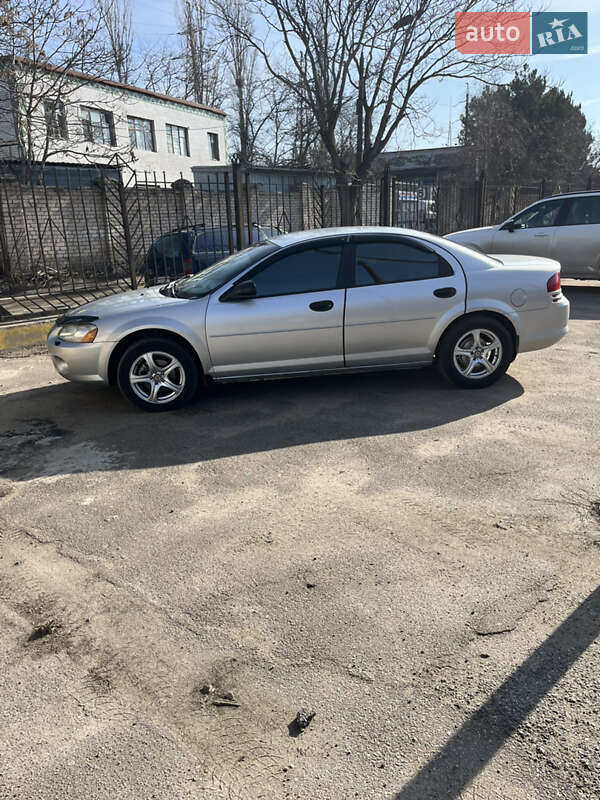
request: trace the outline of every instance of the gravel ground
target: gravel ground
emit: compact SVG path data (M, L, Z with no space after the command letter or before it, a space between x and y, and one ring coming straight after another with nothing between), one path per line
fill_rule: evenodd
M194 407L157 418L132 409L113 390L65 384L36 351L0 361L0 797L23 800L213 798L339 800L347 798L505 800L597 800L600 795L600 646L600 487L599 483L600 285L572 285L572 331L553 349L520 356L499 385L473 393L448 387L430 370L217 387Z

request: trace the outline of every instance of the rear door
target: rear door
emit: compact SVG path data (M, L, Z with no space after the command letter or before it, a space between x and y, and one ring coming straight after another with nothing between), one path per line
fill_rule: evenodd
M266 264L242 276L241 280L254 280L257 296L234 302L221 301L227 288L214 293L210 299L206 317L207 340L215 377L232 377L341 368L343 364L343 327L345 290L341 283L343 239L339 237L308 245L286 249L283 254L273 256Z
M583 195L564 199L565 207L560 226L557 228L552 251L550 255L561 263L563 276L597 278L600 259L600 195Z
M519 213L497 230L493 236L491 253L499 253L533 255L551 257L554 241L560 220L564 201L560 199L550 199L539 202Z
M367 365L405 363L428 363L433 355L432 336L441 317L463 312L465 305L465 278L459 264L450 256L445 256L437 248L408 237L376 236L355 236L352 240L354 252L351 262L353 272L347 292L345 323L345 362L347 367Z

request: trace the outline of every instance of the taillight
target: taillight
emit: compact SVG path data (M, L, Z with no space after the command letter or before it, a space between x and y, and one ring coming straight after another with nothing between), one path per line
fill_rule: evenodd
M552 302L559 302L562 297L560 277L560 273L555 273L547 282L547 290L551 295Z

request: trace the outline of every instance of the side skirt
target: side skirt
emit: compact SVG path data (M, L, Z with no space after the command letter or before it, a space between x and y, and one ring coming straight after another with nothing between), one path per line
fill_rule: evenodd
M309 370L290 372L266 373L247 375L238 375L222 377L208 375L216 383L224 383L248 381L249 382L272 380L290 379L294 378L331 375L353 374L369 372L395 371L417 369L421 369L431 365L432 361L416 362L400 364L371 365L360 367L345 367L323 370Z

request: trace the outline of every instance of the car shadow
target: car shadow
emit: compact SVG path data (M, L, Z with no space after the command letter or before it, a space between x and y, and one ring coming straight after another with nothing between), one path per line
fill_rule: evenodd
M444 383L433 368L426 369L262 382L215 385L193 405L181 410L155 416L136 409L121 398L117 390L108 387L62 383L4 395L0 437L0 476L14 480L91 471L140 469L192 463L290 447L424 430L480 414L522 396L523 386L508 374L490 388L478 390L459 390Z
M600 320L600 285L595 284L587 284L584 282L574 282L563 286L563 292L568 299L571 305L570 312L570 318L577 320Z
M594 590L512 673L466 721L462 726L397 794L394 800L453 800L464 796L465 789L545 697L600 634L600 587Z

